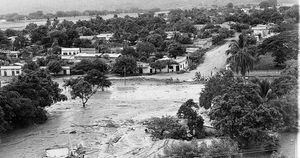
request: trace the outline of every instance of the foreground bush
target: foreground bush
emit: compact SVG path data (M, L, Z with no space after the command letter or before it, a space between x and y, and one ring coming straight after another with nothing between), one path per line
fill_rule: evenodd
M183 104L182 104L177 113L177 117L181 119L183 119L187 121L187 125L189 130L189 133L192 137L197 138L203 138L205 135L205 133L203 129L204 119L199 115L198 114L196 110L197 109L199 108L198 104L197 104L192 100L194 99L190 99Z
M168 147L164 149L164 156L162 157L187 158L196 158L194 157L201 158L227 158L232 156L237 155L239 149L237 143L233 142L232 140L222 139L220 140L212 140L211 144L209 146L208 144L203 142L204 143L199 144L199 143L195 141L189 142L183 142L179 144L175 144Z
M149 120L143 123L145 125L146 125L147 130L151 135L152 138L157 139L165 139L169 138L174 139L187 139L187 127L186 127L179 123L179 119L169 116L165 116L167 117L158 118L156 117Z

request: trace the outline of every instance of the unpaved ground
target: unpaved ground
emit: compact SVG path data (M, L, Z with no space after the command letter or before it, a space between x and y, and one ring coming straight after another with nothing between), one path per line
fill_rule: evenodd
M50 120L43 124L38 126L16 131L3 138L0 148L0 158L30 158L41 157L45 149L57 145L73 146L80 144L87 148L88 153L87 157L156 157L158 153L162 153L162 148L167 144L168 140L155 142L144 132L144 128L139 122L154 116L171 115L175 115L180 105L188 99L193 99L198 102L199 93L204 85L196 84L176 84L167 85L161 82L143 81L127 81L126 85L121 81L114 81L113 86L106 91L97 93L88 103L88 107L84 110L77 100L70 100L66 102L57 103L49 109L51 115Z

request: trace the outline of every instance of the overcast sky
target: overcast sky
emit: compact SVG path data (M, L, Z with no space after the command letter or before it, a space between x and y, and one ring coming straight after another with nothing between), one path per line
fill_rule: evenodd
M123 8L136 7L148 9L150 8L157 7L164 9L165 8L170 8L179 7L185 4L190 5L209 4L214 3L222 5L222 4L230 2L234 2L235 5L238 2L242 3L242 1L246 2L261 1L263 0L0 0L0 14L13 13L20 13L25 14L39 10L46 12L55 12L59 10L63 10L67 11L72 10L77 10L81 11L88 10L102 10L104 9L109 10L113 10L119 8ZM296 3L298 0L277 0L280 2L291 2Z

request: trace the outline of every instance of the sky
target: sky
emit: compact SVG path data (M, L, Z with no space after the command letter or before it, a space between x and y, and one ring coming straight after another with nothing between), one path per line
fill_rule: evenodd
M132 7L138 7L144 9L148 9L158 7L162 9L179 8L185 6L185 7L196 6L201 4L205 4L209 5L214 4L224 5L230 2L234 2L234 4L239 3L241 4L249 2L258 2L263 0L0 0L0 14L15 13L25 14L36 11L41 10L45 13L51 12L53 13L59 10L65 11L76 10L80 11L89 10L112 10L120 8L124 9ZM290 3L291 2L296 4L297 0L278 0L280 4L280 2Z

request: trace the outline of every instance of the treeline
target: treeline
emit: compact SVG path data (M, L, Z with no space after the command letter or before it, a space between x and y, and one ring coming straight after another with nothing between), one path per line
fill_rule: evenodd
M273 9L275 8L270 9L258 10L249 10L250 14L247 14L241 11L237 11L232 14L230 14L226 15L225 20L227 21L231 21L252 25L263 24L272 23L279 24L284 20L288 23L298 23L299 21L299 5L295 5L291 7L281 7L278 9Z
M113 11L103 10L86 10L81 12L76 10L68 11L58 11L55 13L45 13L42 11L38 11L30 13L27 15L21 15L17 13L6 14L4 15L0 15L0 19L5 19L8 21L13 21L24 20L25 18L30 19L45 19L59 17L67 17L86 16L106 15L111 14L130 13L134 13L153 12L160 11L160 9L159 8L147 9L132 8L128 9L117 9Z
M62 90L59 87L58 83L52 81L50 75L44 70L39 70L35 71L27 70L27 73L24 73L13 80L9 84L5 86L0 89L0 133L9 131L16 128L23 127L33 124L37 124L44 123L47 119L47 113L44 108L49 106L59 101L66 100L66 96L61 94Z

